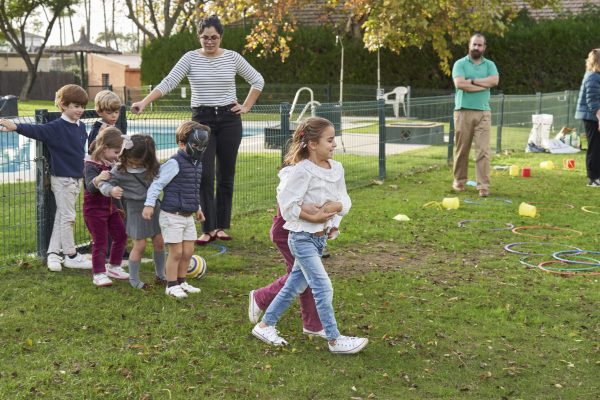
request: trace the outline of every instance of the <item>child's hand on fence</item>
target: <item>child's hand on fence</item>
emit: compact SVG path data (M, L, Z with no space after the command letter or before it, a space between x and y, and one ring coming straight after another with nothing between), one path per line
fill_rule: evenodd
M130 111L134 114L140 114L144 110L145 106L143 102L136 102L131 105Z
M198 210L196 214L196 218L199 222L203 222L205 221L205 217L202 211L200 210Z
M147 220L150 220L152 217L154 213L154 207L149 206L145 206L143 209L142 213L142 217Z
M113 197L117 199L119 199L121 198L123 193L123 189L121 187L117 186L116 186L111 189L110 194Z
M5 131L15 131L17 128L16 124L10 120L4 119L0 119L0 126L2 127L0 130Z

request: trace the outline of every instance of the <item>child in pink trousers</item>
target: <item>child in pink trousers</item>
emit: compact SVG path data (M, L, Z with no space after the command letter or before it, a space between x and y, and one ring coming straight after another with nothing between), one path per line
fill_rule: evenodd
M270 284L260 289L252 290L249 294L249 307L248 314L250 321L255 325L258 321L263 311L266 310L275 297L284 285L292 269L294 262L294 258L288 246L288 231L282 227L285 222L278 208L277 213L273 218L273 223L270 230L270 238L284 258L287 268L286 274L278 278ZM303 327L303 333L326 338L326 336L319 318L311 288L307 288L299 297Z
M120 130L111 126L101 131L91 147L92 151L90 159L85 161L84 182L85 189L83 207L84 220L93 240L92 249L93 284L97 286L109 286L113 284L110 278L125 280L129 279L129 274L122 269L121 265L127 240L120 201L116 199L103 196L98 188L102 182L109 180L111 176L109 171L117 161L123 142L123 137ZM112 240L109 262L109 267L104 266L109 234Z

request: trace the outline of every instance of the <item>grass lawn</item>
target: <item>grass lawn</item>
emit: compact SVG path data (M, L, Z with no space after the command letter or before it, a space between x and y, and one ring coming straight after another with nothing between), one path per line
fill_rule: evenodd
M37 100L30 100L26 101L18 101L18 108L19 116L23 117L24 116L29 116L33 117L35 114L35 110L40 109L46 109L49 111L58 111L53 101Z
M297 304L285 314L277 327L291 345L274 349L252 337L246 311L248 291L267 284L283 272L283 261L267 238L274 203L234 219L230 233L235 238L221 255L213 245L196 249L208 262L208 273L197 282L203 292L180 302L167 298L159 286L145 292L131 289L127 282L116 282L111 288L94 288L89 272L73 271L50 273L35 260L0 267L0 398L78 398L145 399L215 398L338 399L593 399L600 393L600 320L598 309L600 298L599 276L563 277L520 265L519 256L502 250L507 243L530 241L551 243L519 248L547 254L526 260L532 264L551 259L550 253L570 245L593 251L600 251L599 215L582 211L580 206L600 206L596 190L585 186L584 155L575 155L577 170L540 170L538 163L548 159L561 166L562 156L517 153L494 157L493 164L532 166L532 178L511 177L503 171L492 176L492 198L480 202L473 187L458 195L450 192L451 172L443 163L422 163L386 182L350 190L354 206L343 222L340 238L329 243L332 256L324 262L335 287L334 308L342 334L370 337L370 344L356 356L333 356L327 351L325 341L304 337ZM422 205L456 195L461 201L460 209L448 211ZM520 201L538 202L539 217L532 219L517 215ZM543 226L523 231L540 238L517 235L508 230L492 230L510 222L518 226ZM152 282L152 264L144 265L142 279ZM399 222L391 218L400 213L410 216L410 222ZM464 219L483 220L459 228L457 223ZM548 226L574 229L583 233L552 230Z

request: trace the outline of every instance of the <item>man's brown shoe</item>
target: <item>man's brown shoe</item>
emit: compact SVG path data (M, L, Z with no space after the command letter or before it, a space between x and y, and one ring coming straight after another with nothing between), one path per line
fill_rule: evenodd
M463 184L461 184L453 183L452 188L453 190L457 192L461 192L465 190L465 188Z

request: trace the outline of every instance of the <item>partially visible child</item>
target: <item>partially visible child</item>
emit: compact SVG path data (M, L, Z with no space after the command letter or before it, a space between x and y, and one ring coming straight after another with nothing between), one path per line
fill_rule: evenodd
M281 316L295 298L309 286L312 290L318 313L328 341L329 349L332 353L345 354L357 353L367 345L368 339L341 335L338 329L332 304L333 290L331 282L321 260L322 250L329 235L336 236L331 230L339 225L339 219L349 211L352 202L347 194L343 166L332 159L335 143L335 132L332 123L323 118L311 117L300 123L294 133L290 147L284 161L285 165L295 165L285 176L280 176L281 180L277 190L278 204L285 222L284 226L289 232L289 246L295 258L295 263L285 284L268 308L262 320L252 330L253 335L263 341L272 345L279 346L287 344L274 327ZM314 211L308 212L302 208L303 204L314 205Z
M119 200L104 196L100 192L98 188L102 182L110 179L110 170L116 163L123 144L123 136L120 130L113 127L109 127L102 130L94 142L90 159L85 161L85 168L83 213L85 222L92 237L92 260L93 284L97 286L108 286L113 284L110 278L125 280L129 279L129 274L125 272L121 266L124 251L127 241L120 202ZM109 266L105 267L105 256L107 251L109 235L112 240L110 251Z
M185 121L176 129L176 140L179 148L177 153L161 166L159 174L149 188L142 217L149 219L153 218L155 205L162 189L164 195L162 200L159 220L164 240L168 248L168 254L166 266L167 285L165 291L167 295L177 298L186 298L188 293L197 293L201 290L186 282L186 276L189 264L194 251L194 247L197 234L194 217L200 221L204 221L204 216L200 206L200 190L202 170L201 158L208 144L210 128L194 121Z
M62 87L56 93L55 104L62 112L62 116L46 124L38 125L20 123L16 124L9 120L0 119L0 125L4 127L4 131L13 131L30 138L44 142L48 148L50 155L50 181L56 204L56 210L52 232L47 252L47 266L50 271L61 271L63 263L66 268L91 269L93 264L76 251L73 228L76 218L76 203L80 190L84 169L85 145L87 138L86 126L80 120L88 100L88 96L85 90L78 85L70 84ZM60 255L61 251L64 255L64 261Z
M294 257L291 252L288 245L288 231L283 227L286 221L282 217L279 209L277 209L277 213L273 218L273 223L270 230L270 239L274 243L284 259L287 268L286 274L281 276L268 285L259 289L252 290L249 294L248 316L251 323L256 324L260 319L261 314L265 311L285 284L292 270L294 263ZM311 288L309 287L299 295L301 316L303 324L303 334L310 335L326 338L326 334L320 321ZM280 171L280 177L294 167L288 166Z
M159 212L157 212L151 220L147 220L142 217L142 212L148 189L153 180L158 174L160 165L156 156L155 143L151 136L143 134L136 134L131 136L124 136L123 149L120 155L120 161L111 171L110 180L101 182L99 189L103 195L125 200L126 224L126 232L133 242L133 246L129 256L128 266L129 272L129 281L132 287L144 290L147 286L140 278L140 269L142 256L145 250L147 238L151 238L153 246L153 257L155 266L156 282L165 282L165 257L164 242L162 237L158 220Z
M120 98L114 92L107 90L101 90L95 97L95 110L101 119L93 124L88 137L88 155L92 153L90 148L93 142L97 137L102 127L114 127L120 115L120 108L122 104Z

